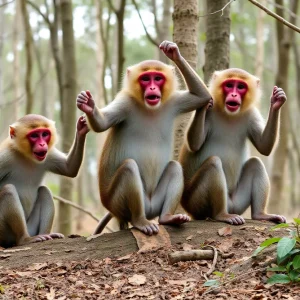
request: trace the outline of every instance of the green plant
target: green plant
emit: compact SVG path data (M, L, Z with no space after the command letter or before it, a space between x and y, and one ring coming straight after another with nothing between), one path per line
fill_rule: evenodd
M280 228L284 228L288 229L289 235L282 237L273 237L266 240L255 250L252 256L255 256L259 253L264 249L276 243L277 243L277 265L273 267L267 269L267 271L277 272L269 278L267 282L271 284L280 283L300 282L300 218L293 218L294 222L291 224L282 223L275 226L270 229L275 230Z

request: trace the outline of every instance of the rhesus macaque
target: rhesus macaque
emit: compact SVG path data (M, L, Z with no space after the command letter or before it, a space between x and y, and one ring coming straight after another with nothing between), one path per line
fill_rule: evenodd
M272 91L269 115L266 125L259 111L255 108L255 104L260 98L259 79L243 70L233 68L214 73L209 86L209 90L213 98L213 108L210 104L196 111L194 118L187 132L187 143L183 146L180 157L180 161L183 167L185 180L185 187L181 203L184 208L196 219L203 219L208 217L235 225L244 224L244 219L240 216L251 204L251 214L253 219L260 220L267 220L280 223L286 222L285 217L266 213L266 207L269 195L270 184L266 170L261 160L256 157L249 158L246 142L247 137L262 155L269 155L274 147L278 134L280 109L286 100L286 96L283 90L275 86Z
M89 130L84 117L80 117L77 122L77 129L75 141L68 155L66 155L55 148L56 135L56 131L54 122L42 116L31 114L23 117L10 126L9 136L0 146L0 246L8 247L14 245L21 245L34 242L39 242L56 238L63 238L63 235L59 233L50 233L53 222L54 214L54 204L50 190L46 187L41 185L44 176L47 171L70 177L76 177L82 161L86 134Z
M100 161L99 172L99 183L101 202L110 211L99 224L95 233L100 233L112 216L118 217L120 225L130 223L148 236L158 232L158 226L149 221L159 215L159 224L181 224L190 220L189 216L182 214L173 215L181 198L183 187L183 178L182 169L179 163L172 160L173 129L174 121L177 115L200 108L208 103L211 97L207 89L201 80L181 55L175 43L165 41L159 46L167 57L174 61L184 77L189 91L177 91L174 68L159 61L151 60L145 61L128 68L123 88L112 102L108 106L101 110L96 107L92 96L89 91L79 93L77 100L77 107L85 112L90 128L96 132L101 132L110 128L104 147Z

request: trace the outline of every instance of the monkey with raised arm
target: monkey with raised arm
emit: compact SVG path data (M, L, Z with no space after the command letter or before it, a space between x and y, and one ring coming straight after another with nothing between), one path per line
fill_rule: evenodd
M262 155L270 154L277 140L279 125L280 109L286 100L286 95L282 89L275 86L272 91L268 121L265 123L255 104L260 98L259 79L243 70L234 68L215 72L212 77L209 88L214 104L212 108L208 105L197 111L187 132L187 140L182 149L179 160L183 166L185 182L185 187L181 203L185 210L196 219L204 219L208 217L235 225L244 224L244 219L240 216L250 205L252 219L272 221L278 223L286 222L285 217L267 213L266 208L269 195L270 185L268 175L262 161L256 157L249 158L248 150L246 142L248 138Z
M76 177L82 161L86 134L89 130L84 117L78 118L76 136L73 145L68 155L61 152L55 147L56 137L56 131L54 122L40 115L29 114L23 117L9 127L9 137L1 143L0 148L0 246L6 247L16 245L20 245L54 239L64 237L59 233L50 233L52 227L54 216L54 204L50 190L46 187L41 185L44 175L49 171L63 176Z
M99 234L113 215L122 223L131 222L132 225L144 233L150 235L159 231L158 225L148 221L159 216L159 224L179 224L189 221L189 216L182 214L174 214L181 197L183 189L183 178L181 166L178 162L172 161L173 129L176 116L205 106L211 98L210 94L201 80L181 55L175 43L165 41L159 46L165 55L174 61L184 77L189 91L178 91L174 68L156 60L144 61L127 69L124 85L122 89L113 101L106 107L100 110L96 107L92 95L88 92L81 92L77 98L77 105L79 109L86 113L89 126L94 132L101 132L110 128L104 147L100 161L99 172L99 183L101 202L110 211L99 224L95 232Z

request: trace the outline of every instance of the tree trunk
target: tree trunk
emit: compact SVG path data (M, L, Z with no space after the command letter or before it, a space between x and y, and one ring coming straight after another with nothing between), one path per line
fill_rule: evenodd
M205 82L208 83L211 76L215 70L220 70L229 68L230 60L230 27L231 23L230 16L230 6L228 6L224 9L223 13L209 14L222 8L227 4L228 4L228 0L208 0L206 1L208 17L207 15L206 32L207 32L206 37L205 54L204 77Z
M23 23L25 35L25 40L26 62L26 70L25 79L26 101L26 114L30 114L32 111L34 98L33 100L32 81L32 58L33 44L32 33L29 21L29 16L26 5L26 0L21 0L21 10L23 18Z
M17 120L18 118L19 112L19 106L17 100L20 96L20 55L17 47L18 47L20 28L20 23L19 23L21 11L20 13L20 1L16 1L15 4L15 14L13 28L13 54L14 58L13 63L13 92L14 97L13 112L13 117L12 115L13 120Z
M196 70L197 62L197 52L198 30L199 19L198 12L198 0L185 0L187 1L174 0L174 8L173 19L174 27L173 40L178 46L182 55L189 63ZM181 116L176 120L175 129L175 135L174 154L173 152L174 159L177 159L179 154L180 149L183 143L184 135L185 130L191 114L189 113Z
M270 211L274 213L279 213L283 214L286 210L285 199L283 199L283 191L285 180L285 170L288 154L288 144L289 122L289 117L288 102L281 108L281 120L279 144L274 154L272 173L271 178L271 192ZM275 84L283 89L288 96L288 78L289 54L293 39L294 31L285 27L283 23L276 21L277 37L278 61L278 67ZM284 18L283 0L276 0L276 13ZM291 12L297 13L298 0L291 1ZM295 18L292 14L290 19L291 23L295 23Z
M63 69L63 98L62 105L63 117L61 121L62 125L62 152L68 152L72 144L75 130L76 114L76 70L75 47L73 25L72 4L72 0L61 0L60 5L60 11L62 28L63 62L64 62ZM70 234L71 230L71 207L60 202L59 207L59 231L66 235ZM72 199L72 179L65 177L61 177L60 184L60 196L66 199Z

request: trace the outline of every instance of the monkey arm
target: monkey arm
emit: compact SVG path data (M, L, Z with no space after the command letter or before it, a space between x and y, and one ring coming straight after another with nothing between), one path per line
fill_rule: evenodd
M251 141L258 151L262 154L268 156L271 152L277 140L278 133L279 129L279 120L280 114L279 110L274 110L271 106L269 113L268 119L266 125L265 125L262 117L259 111L255 108L252 118L250 119L249 132L249 137Z
M130 104L126 97L116 96L118 97L109 104L109 105L102 109L95 107L95 108L92 114L87 114L87 119L89 126L93 131L98 132L102 132L119 123L123 121L127 115L127 108Z
M205 120L207 109L208 108L204 107L203 108L196 110L192 123L191 123L187 133L187 141L189 149L193 152L194 152L198 151L201 147L202 146L207 134L208 130L207 126L205 126Z
M86 135L80 136L76 133L76 136L73 144L68 154L66 155L57 149L55 148L50 152L47 160L48 170L56 174L74 178L76 177L80 168L83 158Z
M176 102L180 113L184 112L188 112L202 107L206 105L212 97L211 96L207 88L201 79L184 58L181 56L176 60L174 61L181 72L184 78L187 85L189 91L187 92L180 93L181 96L177 97Z

